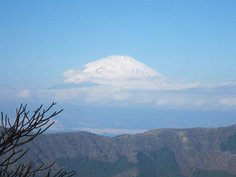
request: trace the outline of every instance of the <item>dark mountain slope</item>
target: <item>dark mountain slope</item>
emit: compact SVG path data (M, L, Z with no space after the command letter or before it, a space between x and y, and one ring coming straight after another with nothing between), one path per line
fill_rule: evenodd
M205 128L183 129L165 129L151 130L142 134L118 136L111 138L84 132L72 133L53 134L43 135L30 144L31 151L24 159L31 158L34 162L47 161L52 161L56 160L58 166L74 169L79 172L77 176L86 177L135 177L192 177L206 177L210 176L219 177L223 176L228 177L236 176L236 161L236 126L221 128Z

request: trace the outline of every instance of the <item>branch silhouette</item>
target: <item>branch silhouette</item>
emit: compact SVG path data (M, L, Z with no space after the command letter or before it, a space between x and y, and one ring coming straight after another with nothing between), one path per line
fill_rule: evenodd
M27 108L27 104L25 105L21 104L19 108L16 109L16 115L15 119L12 123L10 119L6 114L2 113L1 112L0 134L0 177L27 177L42 176L43 173L45 177L70 177L75 175L75 172L73 171L68 172L62 169L57 171L53 170L54 162L48 165L43 163L37 166L33 166L31 162L23 164L17 162L24 157L29 150L29 148L24 148L23 146L28 143L32 141L37 137L42 134L55 123L52 119L63 111L63 109L50 113L52 108L57 104L54 102L44 110L43 105L40 105L31 115Z

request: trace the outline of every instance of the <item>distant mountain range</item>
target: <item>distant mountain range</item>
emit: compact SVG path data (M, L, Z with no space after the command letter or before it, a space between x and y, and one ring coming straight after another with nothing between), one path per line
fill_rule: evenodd
M169 129L157 129L138 134L130 135L124 135L113 137L107 137L85 132L52 134L47 134L43 135L28 145L31 150L23 160L30 159L36 163L51 161L56 161L57 167L62 167L66 169L74 169L77 173L77 177L236 177L236 125L228 127L216 128Z

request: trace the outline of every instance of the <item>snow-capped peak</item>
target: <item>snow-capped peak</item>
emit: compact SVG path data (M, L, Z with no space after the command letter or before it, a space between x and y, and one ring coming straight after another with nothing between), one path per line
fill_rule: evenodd
M71 83L76 84L89 83L96 84L97 87L102 85L105 86L111 86L112 88L127 89L137 89L160 90L168 90L172 89L176 90L196 87L196 84L183 84L175 83L170 80L163 75L154 70L143 63L131 57L127 56L120 56L112 55L114 56L109 56L102 59L91 62L85 65L83 70L78 70L72 69L68 70L63 74L66 78L65 83Z
M109 56L102 59L91 62L85 65L83 70L81 71L76 70L72 69L65 72L64 74L67 78L64 83L78 83L89 82L93 83L98 84L113 86L121 88L156 88L157 86L162 87L166 87L168 81L165 76L157 72L151 68L131 57L127 56Z
M138 61L131 57L127 56L108 56L108 57L89 63L85 66L84 73L85 73L91 77L101 78L108 79L122 79L137 78L160 77L165 77L159 73L148 67L144 64Z

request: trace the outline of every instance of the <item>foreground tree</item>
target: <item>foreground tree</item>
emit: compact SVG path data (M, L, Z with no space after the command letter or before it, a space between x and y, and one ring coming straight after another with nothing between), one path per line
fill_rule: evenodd
M30 162L26 164L20 163L20 159L24 157L29 150L29 148L25 148L24 145L30 142L43 133L50 127L55 123L51 120L64 110L57 111L50 113L52 108L56 103L52 103L48 108L44 109L42 105L35 110L35 111L31 113L27 109L27 105L21 105L16 111L16 116L13 122L9 119L7 115L1 113L0 132L0 177L32 177L36 176L51 177L70 177L75 175L74 171L70 172L67 172L62 169L57 171L53 170L55 162L50 163L52 164L47 165L43 163L37 166L34 165Z

